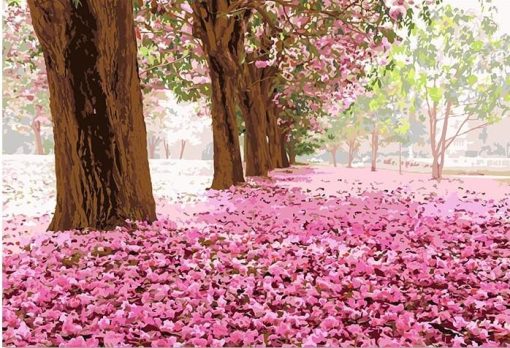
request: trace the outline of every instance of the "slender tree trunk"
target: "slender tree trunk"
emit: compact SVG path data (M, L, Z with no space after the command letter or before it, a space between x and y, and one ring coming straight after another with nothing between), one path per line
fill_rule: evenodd
M169 159L170 155L170 149L169 145L165 139L163 139L163 145L165 154L165 158L168 159Z
M451 112L451 103L447 102L446 108L443 120L443 123L439 140L436 139L437 125L437 104L434 104L432 108L429 111L430 133L431 143L431 147L433 159L432 168L432 178L439 181L442 179L443 169L445 160L446 148L447 150L446 139L449 119Z
M399 174L402 175L402 143L399 143Z
M347 168L352 168L352 164L354 157L354 153L355 149L354 148L354 144L351 142L349 142L348 145L348 163Z
M295 143L293 139L290 139L287 143L287 152L289 157L289 161L290 165L294 165L296 162L296 156Z
M185 148L186 142L185 140L181 140L180 154L179 157L180 161L183 157L184 150Z
M44 155L44 150L42 142L41 129L41 124L39 120L33 120L31 127L34 133L34 145L35 143L34 153L37 155Z
M238 129L235 111L236 80L239 74L237 57L232 55L231 48L239 45L244 36L244 28L238 16L229 16L223 15L229 11L230 1L226 0L219 0L215 1L194 1L190 3L193 13L193 35L201 41L203 50L207 56L211 83L211 108L214 154L214 174L211 189L226 189L233 185L244 182L243 170L240 150Z
M377 161L378 144L379 140L378 139L379 137L377 129L372 130L371 148L372 146L371 159L371 171L376 171Z
M152 221L156 218L147 154L147 140L142 108L142 98L137 66L137 57L132 5L130 1L112 0L81 0L79 6L70 1L56 1L28 0L34 29L41 44L46 64L50 94L50 104L54 125L56 179L57 187L57 205L49 230L63 230L88 228L107 229L124 224L126 219Z
M334 148L330 150L330 151L332 158L333 166L336 167L337 167L337 162L336 158L337 148Z
M442 175L442 172L440 167L439 156L435 155L434 157L433 155L432 172L432 178L438 180L440 180Z
M153 159L154 157L155 159L155 151L156 145L152 143L150 144L149 145L149 158Z
M280 144L280 149L282 160L282 168L286 168L290 167L290 164L289 159L287 155L286 148L286 135L284 134L280 131L280 137L281 135Z
M151 136L150 135L148 143L149 149L149 158L153 158L157 157L155 155L157 146L160 142L160 138L159 137Z

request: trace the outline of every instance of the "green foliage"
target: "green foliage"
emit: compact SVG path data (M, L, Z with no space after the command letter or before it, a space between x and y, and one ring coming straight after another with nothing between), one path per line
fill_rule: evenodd
M366 136L367 132L363 125L363 120L364 118L359 105L353 104L352 106L338 115L332 115L331 123L327 128L322 137L325 148L330 151L331 150L346 146L353 146L357 148L362 138Z
M492 123L496 122L509 110L508 97L510 86L508 78L510 70L510 37L506 35L496 35L497 26L489 16L479 17L448 5L444 5L431 12L429 25L415 28L410 36L393 53L393 57L397 62L397 74L395 75L421 105L443 107L447 103L476 119Z

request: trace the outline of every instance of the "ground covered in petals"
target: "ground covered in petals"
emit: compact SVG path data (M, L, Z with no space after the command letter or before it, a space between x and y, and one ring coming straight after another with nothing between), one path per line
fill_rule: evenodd
M98 346L138 345L149 346L196 345L200 346L283 345L363 345L367 346L472 345L510 345L510 193L507 186L501 186L498 198L489 198L456 182L441 186L414 178L404 184L346 179L339 172L308 167L273 172L271 180L250 181L246 186L224 191L207 191L196 202L172 208L168 203L162 211L179 213L179 220L160 213L160 220L151 226L136 222L108 233L93 231L85 234L75 231L55 234L39 233L21 251L7 248L3 261L3 343L7 345Z

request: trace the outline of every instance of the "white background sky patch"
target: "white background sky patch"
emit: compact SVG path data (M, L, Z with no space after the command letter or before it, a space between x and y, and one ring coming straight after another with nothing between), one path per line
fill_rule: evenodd
M498 12L495 19L501 31L507 34L510 34L510 0L493 0L493 4L497 7ZM480 12L480 5L479 0L446 0L444 2L463 9L474 9Z

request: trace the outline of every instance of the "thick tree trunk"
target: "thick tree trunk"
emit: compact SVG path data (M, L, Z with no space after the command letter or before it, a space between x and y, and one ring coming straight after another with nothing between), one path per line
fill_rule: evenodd
M246 156L246 176L267 176L270 168L270 163L268 145L266 138L266 132L265 111L262 120L258 111L255 111L256 108L245 98L241 103L246 126L245 141L246 146L245 150Z
M246 130L246 176L267 176L271 164L269 154L269 147L267 139L267 118L265 101L268 95L262 95L260 80L260 70L253 64L243 64L242 69L242 76L237 84L239 105L244 119Z
M183 157L184 150L185 148L186 142L185 140L181 140L180 154L179 157L180 161Z
M77 6L71 1L28 0L34 29L41 44L46 64L50 94L50 104L54 126L56 180L57 186L57 205L49 230L63 230L88 228L107 229L124 224L126 219L152 221L156 218L147 154L146 130L142 110L142 97L137 69L136 50L132 2L119 0L81 0Z
M284 168L284 163L283 154L281 150L282 148L282 137L279 130L277 122L277 118L275 105L271 101L271 104L267 106L267 135L269 143L269 152L271 168Z
M219 0L215 1L194 1L190 3L193 13L193 35L201 41L203 50L207 56L211 82L211 109L213 136L214 158L214 174L211 189L226 189L233 185L244 182L243 170L240 151L238 130L235 111L236 80L239 74L237 57L233 56L231 50L239 45L244 36L244 28L238 16L229 16L223 15L229 11L230 1L226 0Z
M377 129L372 130L371 143L371 149L372 147L371 156L371 171L376 171L378 149L379 137Z
M39 155L44 155L44 150L42 142L41 129L41 124L39 120L33 120L31 127L34 133L34 154Z
M212 85L211 107L213 134L214 158L214 173L213 182L210 188L217 189L226 189L233 185L244 182L237 123L236 124L235 105L235 93L232 79L227 76L220 65L214 57L210 56L210 73Z

